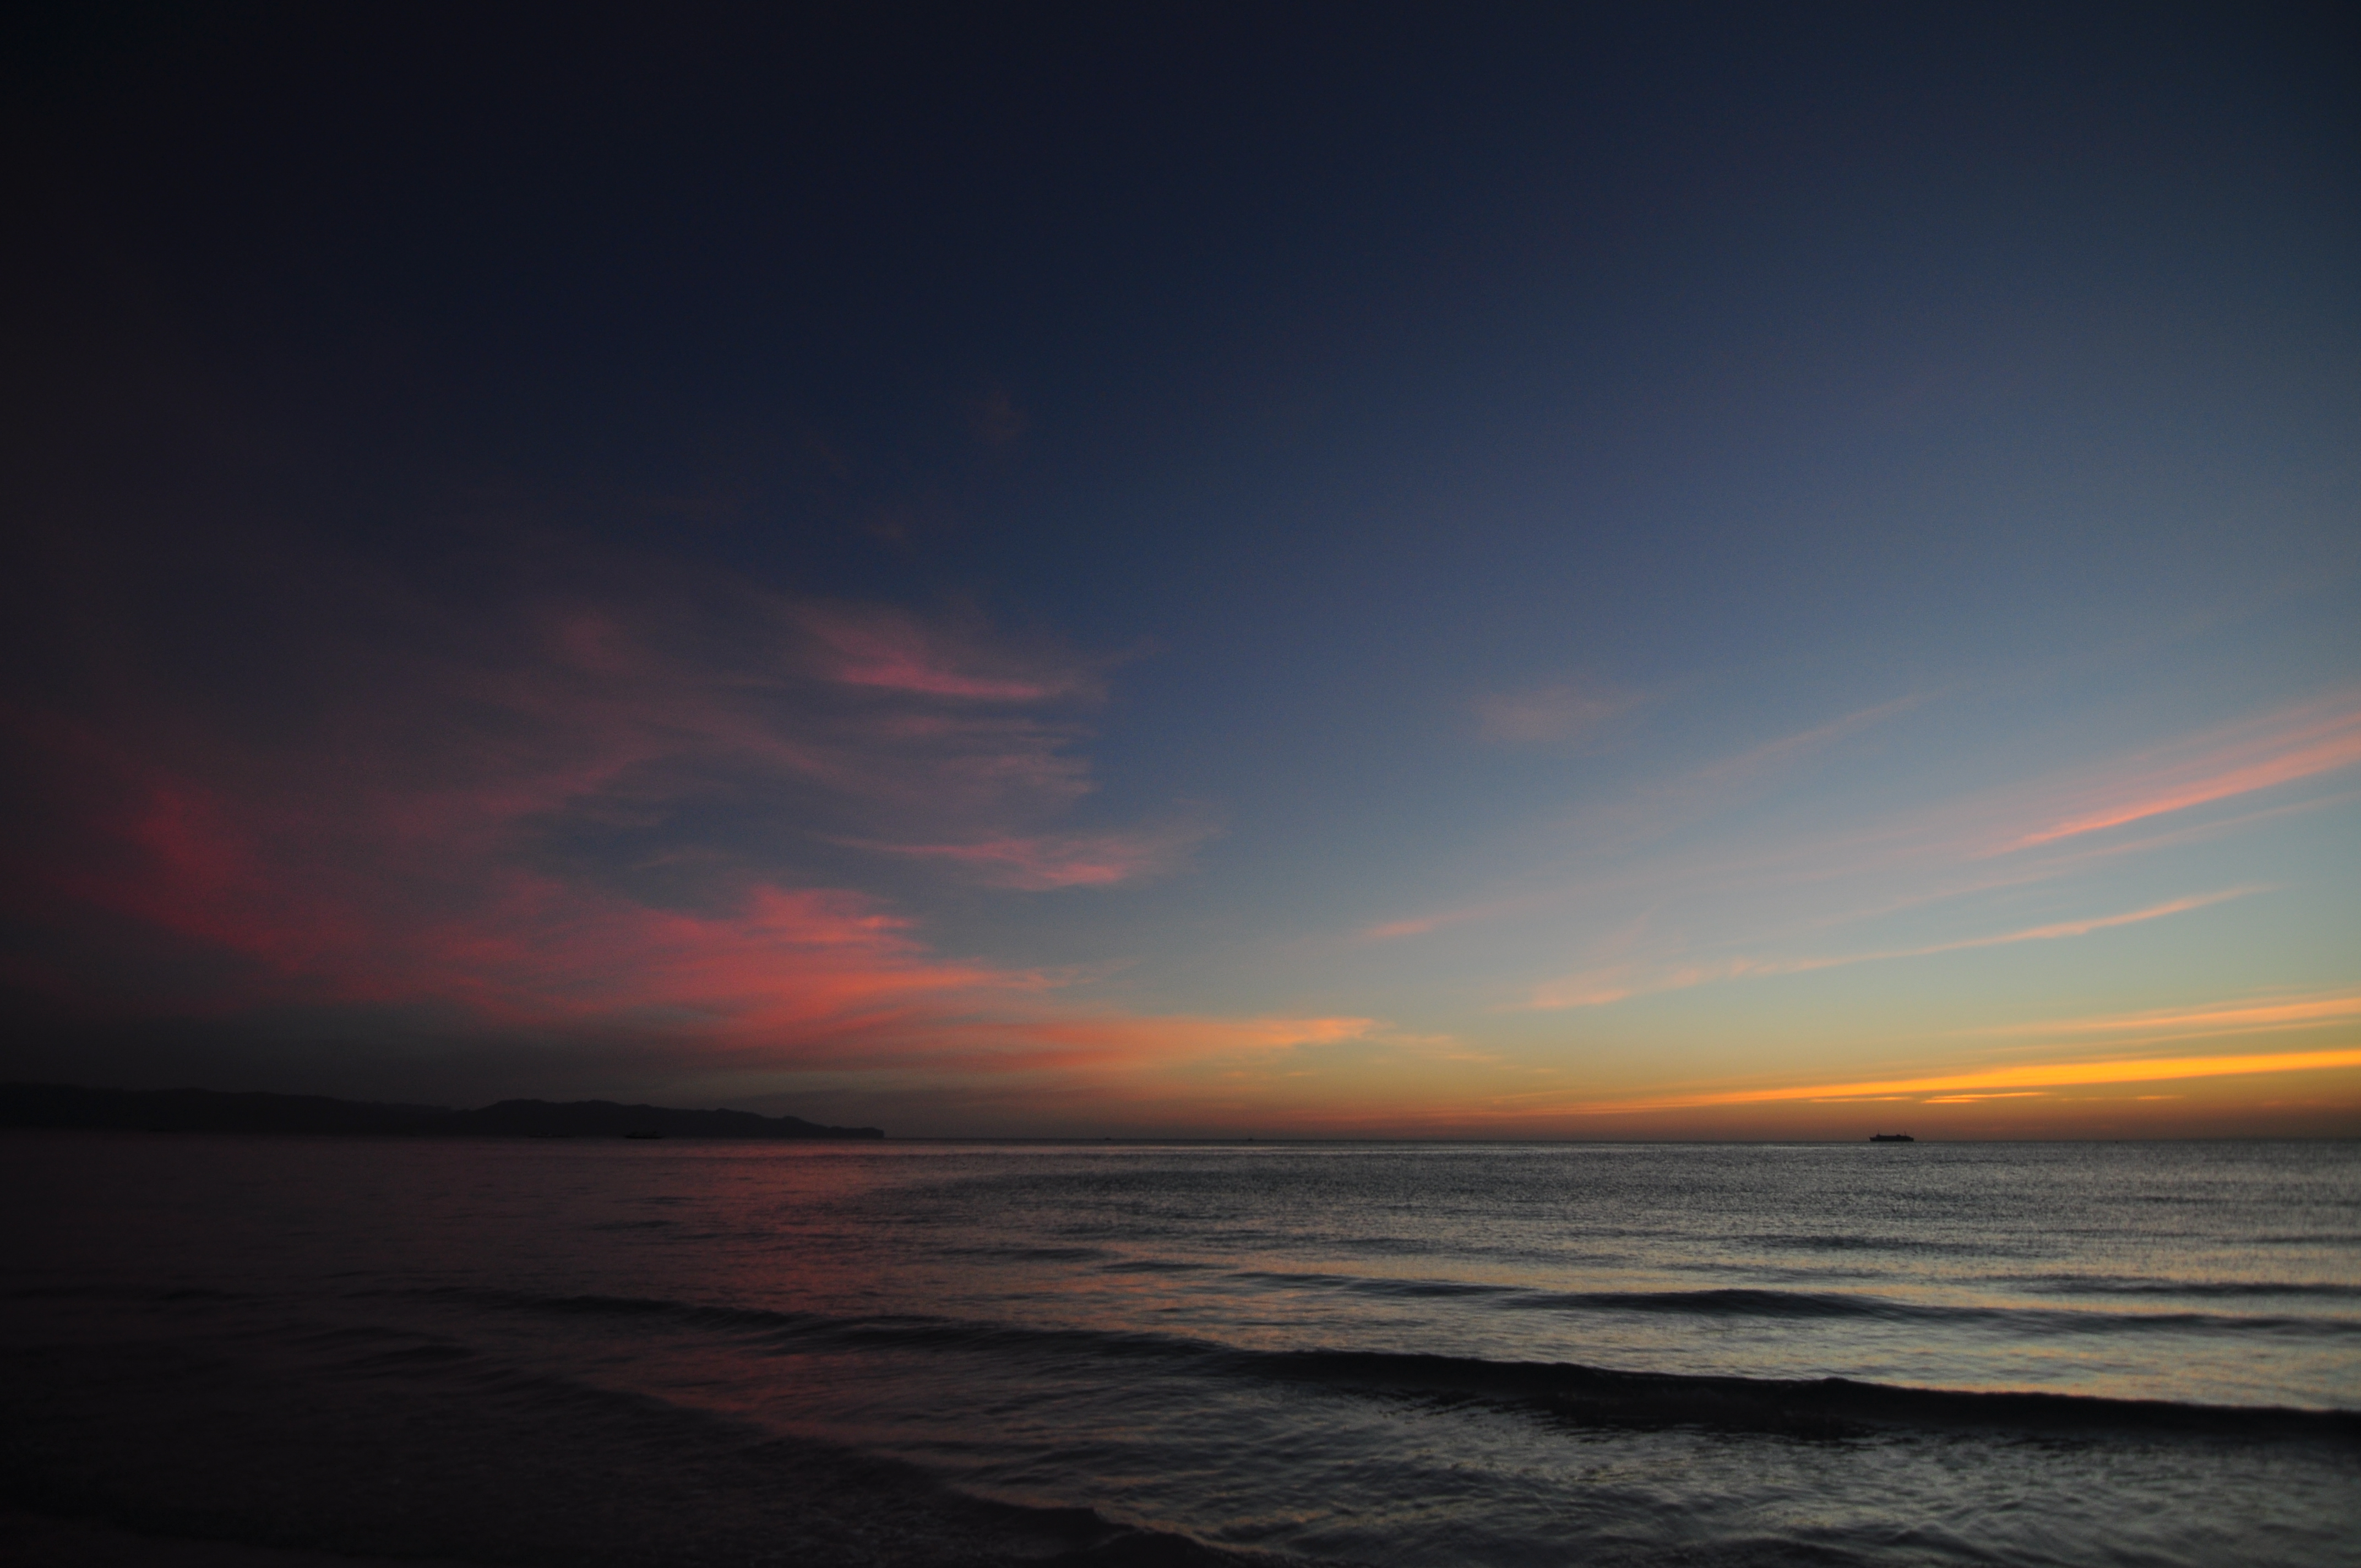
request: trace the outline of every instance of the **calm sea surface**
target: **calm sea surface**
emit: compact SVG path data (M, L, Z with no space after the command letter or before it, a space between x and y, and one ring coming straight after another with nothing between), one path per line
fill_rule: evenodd
M400 1355L468 1366L480 1387L609 1390L918 1464L968 1492L1025 1505L1071 1507L1216 1544L1375 1564L1735 1562L1903 1563L2355 1563L2361 1519L2361 1147L2349 1143L1825 1146L848 1146L14 1135L0 1139L13 1334L82 1343L219 1343L309 1365Z

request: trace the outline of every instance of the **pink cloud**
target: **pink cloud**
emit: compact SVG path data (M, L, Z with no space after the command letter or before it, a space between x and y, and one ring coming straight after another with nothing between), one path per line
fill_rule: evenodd
M153 1010L225 1016L280 1005L438 1005L476 1030L588 1033L585 1037L662 1037L705 1054L708 1067L947 1072L1034 1072L1136 1066L1354 1037L1369 1019L1147 1017L1089 1010L1062 998L1060 976L936 955L918 937L915 922L856 890L752 884L721 908L692 911L650 907L607 891L496 863L444 865L423 893L385 866L374 890L346 886L343 873L307 875L301 852L280 857L235 805L174 782L151 785L145 808L94 828L116 840L113 869L105 877L65 877L53 886L83 904L181 939L189 951L229 964L205 986L154 999Z
M9 973L91 1014L236 1017L285 1008L428 1009L465 1031L671 1040L735 1060L868 1066L956 1059L1005 1069L1149 1052L1242 1048L1277 1026L1252 1021L1097 1019L1061 995L1060 977L937 953L911 916L808 867L833 845L867 840L1012 888L1100 884L1169 868L1205 829L1192 824L1060 834L1044 826L1093 787L1073 709L1100 687L1090 663L1039 643L1007 644L972 618L940 624L903 609L793 601L727 585L667 582L519 598L462 624L423 614L386 630L311 624L302 652L337 674L319 700L226 718L162 684L119 678L75 714L20 705L1 712L29 810L9 831L8 913L48 934Z
M1053 655L1031 654L987 641L968 629L928 624L907 613L891 609L815 606L800 609L796 619L825 651L824 667L829 677L846 685L926 696L1018 703L1096 695L1100 685L1093 671Z
M2030 849L2332 773L2361 762L2361 704L2348 694L2328 701L2290 709L2211 731L2174 746L2137 756L2075 786L2054 819L2002 845L2004 851Z

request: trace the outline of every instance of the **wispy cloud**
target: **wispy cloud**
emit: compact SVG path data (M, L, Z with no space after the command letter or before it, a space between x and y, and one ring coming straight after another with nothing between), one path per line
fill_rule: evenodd
M1051 643L999 637L975 616L788 598L730 583L618 575L596 587L517 594L457 621L348 613L303 629L304 649L339 678L258 722L181 718L185 703L163 687L127 685L76 714L20 704L3 712L37 831L14 833L6 905L13 920L44 935L10 961L6 977L89 1013L235 1018L289 1009L346 1009L360 1019L430 1014L461 1031L664 1039L776 1064L949 1060L1011 1064L1239 1048L1364 1026L1366 1021L1100 1017L1060 975L939 953L914 916L847 880L836 845L868 842L1000 887L1099 886L1170 868L1210 828L1195 818L1074 833L1052 825L1093 787L1077 714L1102 692L1096 663Z
M1778 925L1790 929L1798 918L1796 889L1826 889L1807 919L1824 928L1953 898L2061 879L2102 864L2181 846L2334 803L2324 798L2261 802L2234 817L2161 823L2174 814L2327 777L2361 761L2361 699L2346 694L2201 731L2171 743L2084 767L1900 807L1855 825L1715 839L1710 825L1799 766L1854 736L1923 706L1916 696L1865 707L1648 784L1624 803L1598 805L1535 837L1534 869L1513 881L1429 910L1408 912L1362 927L1362 939L1394 940L1488 921L1534 917L1580 905L1634 898L1677 912L1686 899L1707 899L1727 910L1747 890L1789 890L1778 902ZM1705 839L1673 852L1654 850L1675 823ZM2160 828L2131 839L2105 831L2147 821Z
M928 697L947 697L991 703L1035 703L1056 698L1098 695L1103 684L1097 670L1055 651L1025 650L991 638L974 624L929 622L912 613L888 608L806 604L794 608L794 619L825 650L821 666L829 678L846 685Z
M1502 900L1496 903L1439 911L1370 926L1358 934L1365 940L1385 941L1424 935L1447 927L1499 917L1530 906L1535 900Z
M1978 1033L2058 1036L2090 1035L2135 1036L2156 1039L2280 1031L2327 1026L2361 1018L2361 992L2337 992L2185 1007L2142 1010L2106 1015L2000 1025Z
M1839 741L1921 707L1927 699L1923 695L1913 694L1848 713L1820 725L1768 740L1692 770L1675 781L1671 789L1676 795L1714 798L1800 759L1821 752Z
M2216 905L2269 890L2267 885L2256 884L2173 899L2128 912L2050 923L1997 933L1910 947L1860 953L1792 959L1737 959L1736 974L1764 975L1807 972L1861 963L1933 956L1954 952L2073 938L2138 924Z
M1734 957L1710 962L1686 964L1644 972L1631 964L1587 971L1536 986L1527 1005L1544 1010L1613 1003L1634 995L1742 979L1799 974L1860 964L2072 938L2184 913L2265 891L2261 886L2246 886L2179 898L2133 911L2059 922L1930 944L1860 953L1789 958Z
M1916 706L1906 698L1856 711L1649 785L1629 807L1596 806L1556 831L1564 845L1515 882L1438 908L1403 914L1362 928L1360 941L1400 941L1461 927L1519 926L1505 936L1570 926L1563 969L1513 984L1502 1011L1584 1009L1690 987L2078 938L2202 909L2266 891L2247 883L2073 920L1978 920L1986 929L1910 942L1875 940L1876 929L1907 915L1958 929L1979 905L2004 907L2041 884L2092 880L2119 867L2351 802L2353 792L2289 794L2361 758L2361 700L2346 694L2201 730L2176 741L2081 767L1932 799L1833 828L1790 813L1791 828L1765 830L1758 817L1730 815L1731 831L1718 831L1713 819L1755 795L1782 771ZM1631 828L1686 816L1688 825L1677 837ZM1656 916L1644 940L1631 940L1630 918L1642 910ZM1842 950L1796 953L1797 946L1835 947L1845 931L1869 934Z
M915 844L846 839L847 845L893 855L947 863L990 885L1031 891L1113 886L1166 874L1180 864L1191 849L1218 831L1208 820L1192 819L1131 830L1086 834L1006 836L961 843Z
M970 428L978 440L991 445L1005 445L1025 433L1030 422L1028 415L1016 405L1012 392L1006 387L994 387L969 405Z
M1628 799L1595 811L1558 835L1576 839L1595 853L1602 848L1625 849L1659 837L1677 825L1703 820L1760 795L1785 774L1853 736L1916 709L1927 699L1916 694L1850 712L1810 728L1774 738L1653 783ZM1534 914L1582 897L1598 888L1599 878L1579 877L1553 885L1528 885L1426 912L1373 923L1357 933L1362 940L1397 940L1455 927ZM1607 880L1620 887L1664 876L1661 869L1649 872L1623 872Z
M2002 844L2002 851L2027 850L2328 773L2361 762L2361 702L2346 695L2205 733L2172 748L2135 757L2076 785L2054 818Z
M1589 737L1615 718L1641 705L1641 695L1598 679L1563 682L1515 691L1481 695L1473 703L1481 738L1491 741L1512 744L1562 743Z

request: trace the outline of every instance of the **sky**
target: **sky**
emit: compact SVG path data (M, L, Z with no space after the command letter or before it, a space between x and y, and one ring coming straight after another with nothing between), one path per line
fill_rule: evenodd
M2361 193L2352 29L2334 8L1393 7L1137 9L62 7L9 68L5 584L0 584L0 1075L470 1104L512 1095L734 1106L921 1135L1698 1137L2361 1135Z

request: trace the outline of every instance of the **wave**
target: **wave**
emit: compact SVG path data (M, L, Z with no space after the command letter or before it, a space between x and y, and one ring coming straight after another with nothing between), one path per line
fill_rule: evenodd
M1808 1436L1843 1436L1874 1429L1998 1429L2034 1434L2108 1433L2322 1442L2361 1446L2361 1411L2219 1406L2023 1391L1979 1391L1910 1387L1834 1377L1790 1380L1620 1371L1567 1364L1505 1363L1473 1358L1342 1351L1270 1353L1272 1375L1402 1395L1422 1393L1522 1405L1583 1425L1706 1427Z
M2361 1320L2307 1316L2086 1310L1915 1303L1868 1294L1728 1288L1652 1291L1553 1291L1474 1282L1248 1271L1233 1276L1242 1280L1292 1288L1316 1288L1409 1300L1449 1297L1484 1298L1488 1305L1503 1310L1688 1315L1714 1319L1831 1320L1982 1328L2049 1336L2134 1332L2263 1333L2331 1337L2361 1336ZM2203 1288L2158 1294L2208 1294ZM2341 1289L2331 1286L2317 1292L2324 1296ZM2273 1288L2265 1294L2300 1293Z
M1951 1242L1924 1237L1834 1233L1757 1234L1750 1239L1757 1245L1768 1247L1812 1251L1867 1251L1883 1253L1930 1254L1990 1256L1995 1249L1990 1241Z
M2361 1285L2334 1282L2146 1280L2069 1275L2021 1276L2011 1282L2037 1288L2069 1293L2140 1297L2144 1296L2229 1299L2290 1297L2361 1301Z
M553 1297L449 1288L401 1294L464 1297L482 1305L544 1313L664 1319L686 1328L718 1329L769 1340L780 1350L806 1351L826 1345L1037 1357L1070 1375L1078 1353L1115 1360L1163 1362L1178 1371L1269 1381L1312 1383L1370 1394L1518 1407L1578 1425L1635 1427L1689 1426L1812 1437L1841 1436L1883 1429L1982 1429L2029 1433L2126 1434L2319 1442L2361 1446L2361 1410L2223 1406L2013 1390L1987 1391L1916 1387L1839 1378L1787 1379L1629 1371L1585 1365L1347 1349L1255 1350L1152 1332L1031 1327L928 1317L839 1318L814 1313L604 1296Z
M1112 1255L1103 1248L1084 1245L984 1245L943 1247L939 1249L942 1255L989 1258L1004 1261L1096 1263Z
M1736 1288L1641 1291L1552 1291L1480 1282L1232 1270L1230 1279L1290 1289L1316 1289L1410 1301L1470 1298L1496 1310L1694 1317L1712 1321L1758 1320L1877 1323L2072 1338L2142 1333L2263 1335L2334 1340L2361 1339L2361 1317L1969 1305L1909 1302L1872 1294ZM2361 1288L2335 1283L2136 1281L2070 1276L2019 1277L2011 1282L2037 1290L2129 1298L2361 1299ZM456 1288L443 1292L500 1304L536 1303L544 1310L693 1314L709 1326L805 1321L810 1315L599 1296L555 1298ZM80 1284L28 1287L0 1292L0 1299L64 1296L185 1302L247 1299L232 1293L197 1288L165 1288ZM1205 1265L1136 1259L1104 1266L1111 1273L1196 1272Z

